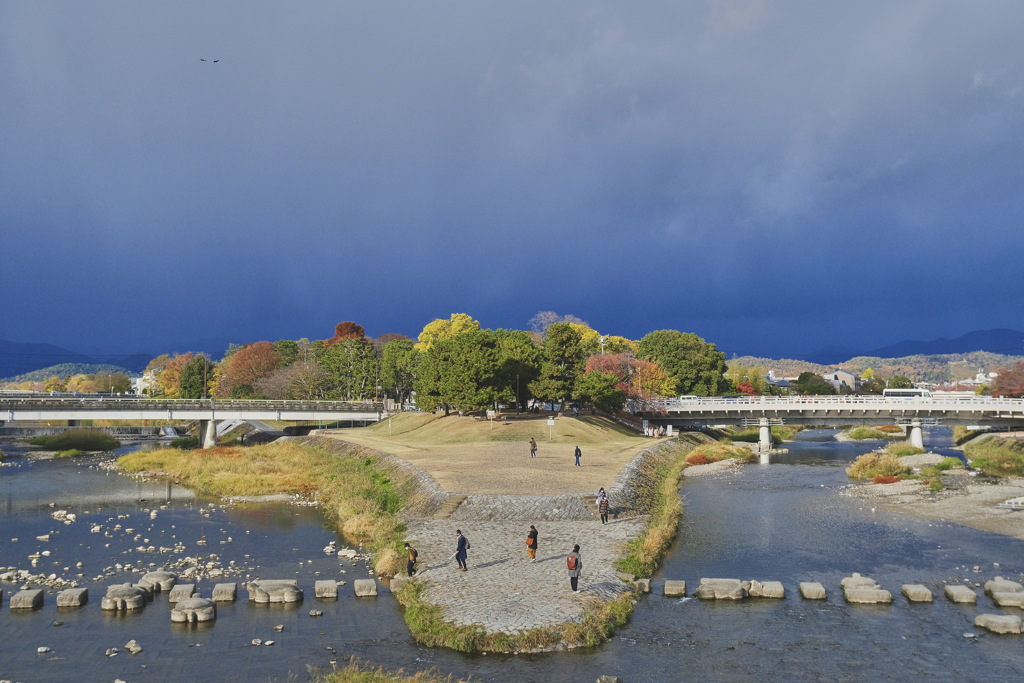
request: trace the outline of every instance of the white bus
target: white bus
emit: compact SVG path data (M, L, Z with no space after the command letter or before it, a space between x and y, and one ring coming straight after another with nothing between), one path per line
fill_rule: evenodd
M932 398L931 392L927 389L909 388L887 388L883 390L883 397L888 398L907 400L918 398Z

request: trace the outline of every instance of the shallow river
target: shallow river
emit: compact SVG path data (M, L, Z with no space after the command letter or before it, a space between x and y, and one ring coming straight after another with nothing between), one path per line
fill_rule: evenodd
M885 680L1018 681L1024 673L1024 637L987 635L971 625L977 612L1000 611L981 596L978 607L949 604L940 594L943 581L981 583L997 574L1020 581L1024 570L1024 542L966 528L887 513L837 493L848 484L843 469L860 453L875 445L836 443L828 431L806 432L769 466L748 465L736 474L684 483L686 518L680 539L654 582L655 591L639 603L632 622L603 647L572 652L513 656L469 656L412 644L396 604L384 588L377 599L356 599L346 585L337 601L315 600L311 587L318 577L350 580L368 575L366 566L322 553L329 541L346 544L311 508L272 503L221 507L167 483L141 483L94 466L96 461L14 461L0 473L0 564L84 580L91 598L84 608L58 611L51 591L43 608L26 613L11 612L5 605L16 585L3 582L5 601L0 618L0 678L19 681L80 680L308 680L307 666L328 668L354 654L375 664L409 671L428 668L485 681L592 681L600 674L617 674L627 681L722 680ZM199 555L232 575L198 582L204 596L220 581L239 581L239 602L218 607L217 621L200 627L170 624L166 594L136 613L111 615L98 609L106 585L139 578L114 565L149 567ZM661 579L685 579L691 587L703 576L783 581L788 598L727 604L661 597ZM241 586L247 577L297 578L307 598L297 607L251 606ZM895 595L888 606L846 605L838 588L840 579L855 571L871 576ZM908 604L898 592L903 583L925 583L937 594L934 604ZM829 593L827 601L803 601L796 590L799 581L822 581ZM103 652L135 638L145 651L108 657ZM79 515L74 525L52 520L50 503ZM948 445L948 431L935 430L925 438L934 445ZM50 550L33 569L27 555ZM276 641L273 646L252 646L253 638ZM182 552L161 554L158 549L177 545ZM49 531L50 541L35 540Z

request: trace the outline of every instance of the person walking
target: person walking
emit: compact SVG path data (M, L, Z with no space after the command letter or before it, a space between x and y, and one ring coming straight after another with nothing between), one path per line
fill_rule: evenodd
M411 578L417 571L415 566L418 558L418 553L416 549L409 544L411 543L405 542L405 548L408 554L407 563L407 575Z
M577 544L573 546L573 550L567 557L567 569L571 588L574 593L580 593L578 586L578 581L583 565L580 553L580 546Z
M536 554L538 546L538 533L534 525L531 525L526 540L527 554L531 563L536 561Z
M580 459L582 454L580 448L577 443L574 453L575 461L575 466L580 466Z
M457 561L459 570L463 571L467 571L468 569L466 562L468 555L467 551L470 547L468 539L462 534L461 530L456 529L457 541L457 547L454 556Z
M608 496L604 494L603 488L598 498L598 509L602 524L606 524L608 521L609 501Z
M530 446L530 453L531 457L536 457L537 449L537 443L534 437L531 437L530 442L529 440Z

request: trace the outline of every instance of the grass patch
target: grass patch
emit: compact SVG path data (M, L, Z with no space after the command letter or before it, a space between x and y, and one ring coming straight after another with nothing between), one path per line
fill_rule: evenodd
M752 451L744 447L732 445L731 441L727 439L719 442L702 444L694 448L686 458L686 463L690 465L698 465L716 462L732 458L744 462L753 462L754 456Z
M85 451L77 449L70 449L68 450L58 451L55 455L56 458L71 458L80 456L85 455Z
M876 427L868 426L859 426L846 431L846 435L852 440L877 440L900 439L904 438L904 433L899 427L891 426Z
M108 451L121 447L121 442L114 437L102 431L89 429L74 429L65 431L56 435L47 435L34 437L29 440L30 444L41 447L47 450L64 451L75 449L83 451Z
M899 457L921 454L926 452L924 448L917 447L905 441L889 443L885 449L886 453Z
M1008 437L989 437L984 439L973 441L965 445L964 451L973 467L989 475L1002 477L1017 476L1024 476L1024 441Z
M434 670L422 671L407 675L402 669L392 672L379 667L374 669L360 663L357 658L352 657L346 666L328 674L315 676L314 683L468 683L473 679L454 679L452 675L442 676Z
M911 469L900 462L899 457L891 453L883 453L874 452L860 455L846 471L850 478L858 480L872 480L876 477L882 476L897 477L911 473Z
M770 427L771 437L773 445L777 445L785 441L789 441L799 432L807 428L803 425L776 425ZM738 441L748 443L757 443L760 439L760 427L754 426L750 426L732 433L729 438L733 441Z
M953 426L953 432L952 436L954 444L958 446L967 442L984 433L982 430L969 430L966 426L960 425Z
M169 446L176 449L183 450L195 449L199 447L199 438L194 436L178 437L170 441Z

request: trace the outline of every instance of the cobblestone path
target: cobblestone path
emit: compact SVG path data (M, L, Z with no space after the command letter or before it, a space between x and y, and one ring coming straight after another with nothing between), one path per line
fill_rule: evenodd
M477 495L469 495L451 515L450 519L456 521L480 521L497 520L524 521L528 524L546 521L595 521L594 507L587 501L595 496L568 495L554 496Z

